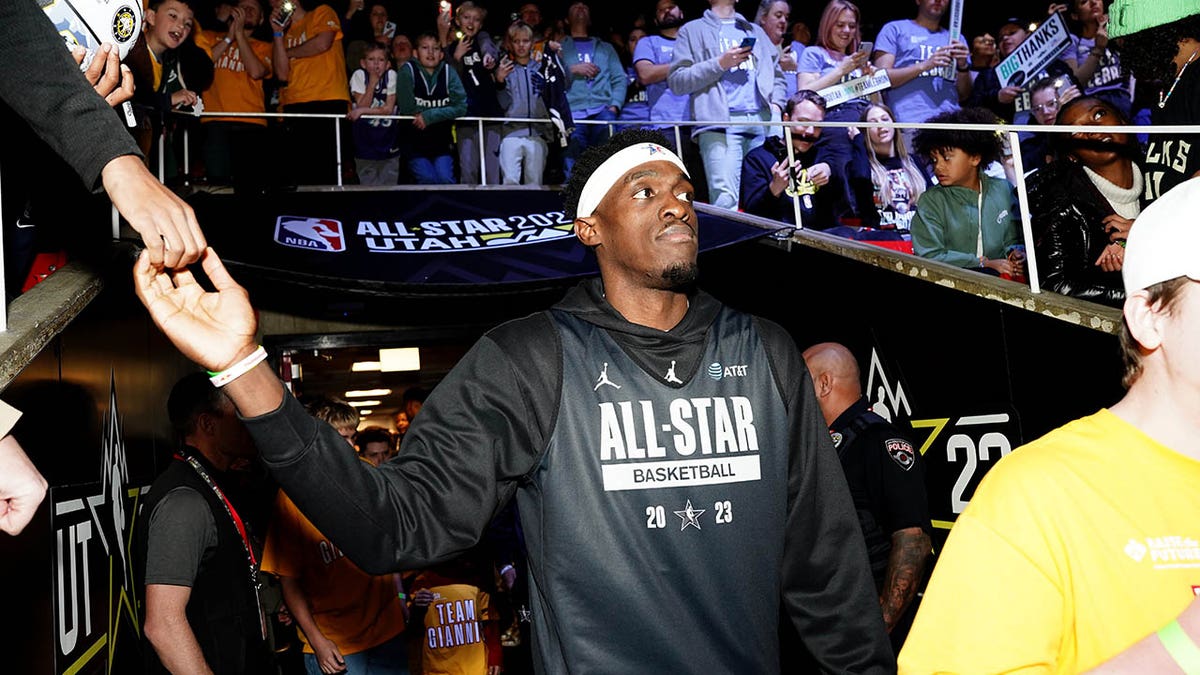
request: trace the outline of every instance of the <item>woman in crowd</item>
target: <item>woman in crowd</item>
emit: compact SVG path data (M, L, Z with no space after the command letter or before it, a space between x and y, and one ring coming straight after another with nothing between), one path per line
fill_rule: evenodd
M868 51L861 48L860 15L859 8L847 0L831 0L824 10L819 24L816 45L803 51L798 67L798 87L816 91L872 73ZM855 206L849 190L846 171L852 156L851 140L847 129L829 128L823 131L820 147L832 170L831 183L837 187L838 200L834 207L836 217L855 215ZM867 97L858 97L830 107L824 121L858 122L871 102Z
M863 226L907 232L919 199L927 188L928 178L909 154L896 129L887 127L865 128L855 140L853 158L849 170L850 178ZM881 102L868 105L862 116L862 122L894 122L891 109Z
M1127 134L1097 130L1056 136L1054 145L1059 146L1058 159L1035 173L1028 182L1031 217L1037 244L1036 254L1042 287L1060 293L1119 307L1125 301L1121 273L1125 238L1140 210L1139 198L1143 189L1143 174L1134 159L1139 153L1137 143ZM1079 97L1064 105L1056 118L1059 125L1111 126L1129 123L1113 104L1097 97Z
M784 39L791 37L787 30L790 14L790 4L783 0L763 0L760 5L754 21L763 28L771 42L780 53L779 67L783 71L787 85L786 92L788 98L797 91L797 56L794 44L784 44Z
M1103 99L1113 105L1126 118L1130 118L1132 101L1132 82L1128 70L1122 67L1119 54L1110 49L1107 31L1108 17L1103 0L1068 0L1069 6L1068 16L1071 26L1071 44L1061 58L1071 69L1076 80L1084 84L1082 94Z

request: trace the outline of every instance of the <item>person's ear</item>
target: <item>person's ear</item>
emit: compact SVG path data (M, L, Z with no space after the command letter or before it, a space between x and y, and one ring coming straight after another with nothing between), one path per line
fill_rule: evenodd
M149 26L153 28L155 22L156 14L155 10L147 8L144 13L143 18L144 23Z
M574 222L575 229L575 233L580 242L590 249L600 245L601 239L597 226L598 217L594 214L585 218L576 218Z
M1133 293L1127 298L1123 307L1123 313L1131 335L1142 348L1147 351L1153 351L1161 345L1164 336L1167 313L1160 302L1157 306L1151 305L1149 298L1149 290L1140 290Z
M815 378L815 391L818 399L827 397L831 392L833 388L833 379L829 372L822 372Z
M968 156L973 167L978 168L982 161L981 155L972 154Z
M206 435L212 436L215 432L216 426L216 417L210 413L202 413L198 416L196 424L197 430Z

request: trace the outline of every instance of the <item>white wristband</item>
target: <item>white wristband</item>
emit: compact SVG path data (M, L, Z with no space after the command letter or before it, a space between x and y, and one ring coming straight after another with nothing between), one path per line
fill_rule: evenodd
M267 353L264 347L260 345L253 353L223 371L216 373L209 372L210 380L214 387L222 387L248 372L267 358Z

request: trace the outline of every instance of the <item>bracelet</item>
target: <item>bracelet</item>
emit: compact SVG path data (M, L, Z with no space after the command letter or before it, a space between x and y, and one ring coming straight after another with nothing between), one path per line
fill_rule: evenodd
M233 39L228 36L227 36L223 38L223 41L228 45L232 44Z
M1184 673L1191 675L1200 674L1200 649L1187 634L1176 619L1167 624L1156 633L1167 652Z
M274 37L283 37L284 33L280 31L275 31L273 34Z
M212 385L219 388L224 386L248 372L267 358L267 351L260 345L254 352L240 361L220 372L208 371Z
M403 600L407 598L406 594L403 592L398 592L397 595L398 599Z

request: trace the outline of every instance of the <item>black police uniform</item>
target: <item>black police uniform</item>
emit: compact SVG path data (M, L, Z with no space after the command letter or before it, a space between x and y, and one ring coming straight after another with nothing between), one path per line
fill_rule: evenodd
M923 460L906 434L870 409L868 400L863 398L852 405L839 416L829 428L847 479L854 505L866 542L869 560L877 591L881 591L885 581L893 532L917 526L929 533L931 526L926 495ZM918 604L914 599L891 633L893 645L897 647L902 643Z

